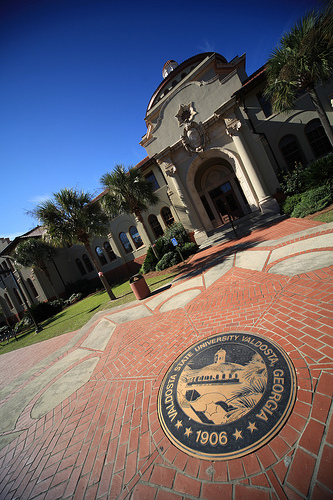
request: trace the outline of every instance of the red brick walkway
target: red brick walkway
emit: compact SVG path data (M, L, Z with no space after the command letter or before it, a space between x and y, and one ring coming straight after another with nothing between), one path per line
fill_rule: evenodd
M89 382L81 389L48 414L23 430L19 437L0 452L0 499L120 499L143 500L218 499L303 499L324 500L333 498L333 433L332 410L333 368L333 267L292 277L247 270L234 267L192 301L187 307L118 325ZM283 347L292 360L297 371L298 383L297 402L285 426L275 438L256 452L239 459L217 462L195 459L183 453L171 444L162 431L157 416L157 393L164 374L175 358L190 345L209 335L230 331L258 333L272 339ZM241 242L272 240L319 224L308 221L285 220L270 228L261 229L246 237ZM190 270L209 261L233 242L198 253Z

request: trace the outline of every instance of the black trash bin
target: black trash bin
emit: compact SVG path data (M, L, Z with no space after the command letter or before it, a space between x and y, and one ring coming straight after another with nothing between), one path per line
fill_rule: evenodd
M137 299L141 300L149 296L150 294L150 290L146 282L144 277L140 274L136 274L130 278L130 284L131 288Z

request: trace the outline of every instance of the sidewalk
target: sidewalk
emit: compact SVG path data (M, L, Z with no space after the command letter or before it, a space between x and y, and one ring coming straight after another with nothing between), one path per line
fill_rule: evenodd
M228 499L333 499L333 434L332 411L333 365L333 225L297 219L262 220L237 228L239 238L234 241L232 230L212 235L184 269L173 285L152 294L148 299L98 314L81 330L0 357L0 369L3 376L13 366L7 384L0 387L0 499L129 499L133 500ZM285 425L275 437L254 452L236 459L220 461L196 458L185 453L172 444L162 430L157 414L157 395L164 376L177 357L193 344L212 335L230 333L261 335L281 346L292 361L297 373L297 400Z

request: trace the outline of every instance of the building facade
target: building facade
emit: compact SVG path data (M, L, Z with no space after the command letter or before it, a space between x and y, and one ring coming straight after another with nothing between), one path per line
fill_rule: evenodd
M208 233L234 219L250 216L254 213L279 213L279 206L275 198L279 188L278 173L293 168L296 162L307 164L331 151L331 146L307 93L300 94L292 114L273 114L269 103L263 95L266 82L264 66L248 78L245 69L245 54L228 62L221 54L210 52L197 55L179 64L172 60L163 65L163 81L154 92L147 106L145 121L147 130L140 143L145 148L147 156L136 166L151 185L159 198L159 203L143 214L145 226L152 241L164 233L166 227L175 222L181 222L187 230L193 232L197 243L204 241ZM107 238L96 238L92 244L104 273L111 283L137 272L143 261L150 243L140 222L131 215L123 215L110 220L110 231ZM64 293L66 284L80 279L97 280L96 273L83 246L77 245L59 250L57 256L48 266L55 288L59 294ZM23 268L16 274L29 303L51 299L53 295L50 285L40 271ZM5 317L14 320L22 316L25 306L10 271L1 275L0 288L0 301ZM13 265L11 258L18 242L25 237L42 237L43 228L37 228L12 241L0 239L0 270ZM333 121L332 103L333 84L325 87L318 86L317 91L332 125Z

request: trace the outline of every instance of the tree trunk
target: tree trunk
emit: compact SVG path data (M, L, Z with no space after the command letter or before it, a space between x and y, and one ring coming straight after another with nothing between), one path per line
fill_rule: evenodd
M317 93L315 89L314 88L309 90L308 89L309 94L317 112L322 125L330 142L332 147L333 147L333 134L331 126L326 113L321 103Z
M102 283L110 298L110 300L115 300L116 298L112 291L110 286L104 275L98 262L89 243L85 242L84 245L88 253L95 268Z

